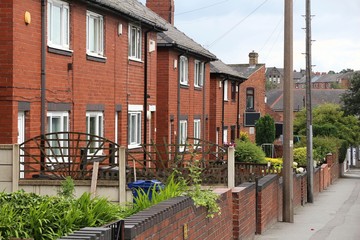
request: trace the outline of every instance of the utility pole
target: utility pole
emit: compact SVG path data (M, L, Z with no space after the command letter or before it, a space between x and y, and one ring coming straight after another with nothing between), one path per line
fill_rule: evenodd
M293 172L292 168L293 164L293 0L285 0L284 36L284 81L283 85L284 93L284 120L283 135L284 133L283 152L283 221L292 223L294 220L293 197Z
M311 75L312 71L311 56L311 41L312 43L311 36L311 5L310 0L306 0L306 122L307 144L307 203L313 203L313 175L314 171L313 160L313 143L312 122L312 112L311 89Z

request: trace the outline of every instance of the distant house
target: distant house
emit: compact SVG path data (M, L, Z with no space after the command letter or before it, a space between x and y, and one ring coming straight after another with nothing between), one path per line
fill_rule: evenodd
M266 79L265 72L266 71L265 64L258 64L258 53L254 52L249 53L249 64L229 64L229 66L247 79L240 87L240 96L242 96L240 100L240 114L241 122L240 120L241 131L247 132L251 140L255 140L255 122L262 116L266 114L265 99L266 101L265 88L265 83Z
M350 80L354 73L354 72L343 73L339 73L335 74L335 73L330 74L326 73L321 73L317 72L312 74L311 82L312 84L312 88L317 89L348 89L350 84ZM305 88L306 84L306 78L305 76L295 83L295 88Z
M210 89L210 116L209 120L210 124L210 141L219 144L234 142L239 137L240 131L240 112L243 112L243 109L240 109L240 102L245 99L244 95L241 95L240 91L240 87L247 78L219 60L210 63L211 74Z
M284 76L284 72L283 68L271 67L267 68L266 69L266 80L269 82L278 86L278 88L282 88L283 80ZM302 70L302 69L298 72L295 70L294 69L293 75L293 79L294 83L296 83L305 76L305 70Z
M312 107L315 107L321 104L327 103L340 104L340 98L342 94L347 90L343 89L312 89L311 96L312 103ZM283 95L283 89L275 89L267 92L267 103L271 110L278 113L282 115L284 102ZM305 108L306 104L306 94L305 89L294 89L293 92L294 100L294 104L293 106L294 112L298 112Z

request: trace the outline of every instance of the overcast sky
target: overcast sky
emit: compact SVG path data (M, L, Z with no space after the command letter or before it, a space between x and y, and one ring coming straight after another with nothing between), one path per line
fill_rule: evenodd
M254 51L259 53L259 63L265 63L267 67L283 67L284 0L175 0L175 26L197 42L205 47L226 63L248 63L248 52ZM312 39L315 40L312 45L312 55L313 71L326 72L333 70L337 72L347 68L360 70L360 0L311 0L311 11L314 16L312 20ZM305 69L305 54L305 17L305 0L293 0L294 6L294 70ZM145 4L146 0L139 1Z

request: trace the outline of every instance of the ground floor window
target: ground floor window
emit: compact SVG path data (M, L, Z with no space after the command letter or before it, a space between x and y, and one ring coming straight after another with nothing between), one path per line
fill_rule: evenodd
M103 137L103 125L104 127L103 120L103 112L96 112L98 111L90 112L90 111L86 113L86 132L91 135ZM97 153L98 154L100 152L96 152L98 147L100 146L100 143L96 137L95 137L91 139L90 144L88 147L88 154L93 154Z

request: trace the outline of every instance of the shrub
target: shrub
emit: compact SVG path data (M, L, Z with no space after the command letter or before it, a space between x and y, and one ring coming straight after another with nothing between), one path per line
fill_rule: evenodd
M298 164L298 166L306 166L307 164L307 152L306 147L303 147L299 148L295 148L293 152L293 158L294 162L297 162Z
M265 154L260 147L255 145L254 143L237 140L236 142L235 153L235 160L239 162L259 163L264 163L265 161Z

